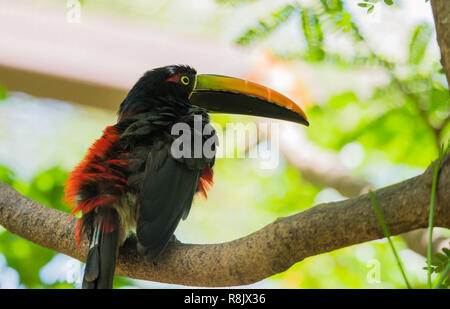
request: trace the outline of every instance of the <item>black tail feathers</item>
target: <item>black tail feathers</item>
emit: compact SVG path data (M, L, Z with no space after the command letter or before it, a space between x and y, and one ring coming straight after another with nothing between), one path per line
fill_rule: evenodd
M113 285L114 274L118 252L118 244L119 236L117 216L114 210L109 210L107 216L105 216L101 213L98 214L91 239L91 244L86 263L82 286L83 289L111 289ZM111 216L111 212L115 213Z

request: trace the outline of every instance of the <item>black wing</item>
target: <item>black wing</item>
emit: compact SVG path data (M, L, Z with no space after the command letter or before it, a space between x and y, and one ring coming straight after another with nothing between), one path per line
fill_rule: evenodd
M170 144L168 143L162 146L154 146L150 152L147 160L144 179L139 199L139 215L137 225L137 236L139 243L140 251L152 259L156 258L160 252L164 249L175 230L180 220L189 210L201 175L207 163L190 165L182 160L177 160L172 157L170 153Z

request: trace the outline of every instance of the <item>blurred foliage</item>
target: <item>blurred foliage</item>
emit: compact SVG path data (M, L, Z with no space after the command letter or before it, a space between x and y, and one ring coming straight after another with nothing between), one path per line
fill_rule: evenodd
M358 98L355 92L335 93L326 104L315 104L308 112L314 124L307 132L311 140L324 147L338 150L351 141L357 141L369 149L382 150L391 161L424 167L437 157L439 146L450 138L450 98L448 88L438 58L431 63L424 60L433 31L430 25L424 23L417 25L410 38L408 59L398 62L390 62L385 56L374 53L341 0L320 0L309 6L304 6L300 3L294 2L285 6L279 11L260 20L257 27L252 27L236 40L239 45L248 46L269 37L275 29L279 28L290 19L297 19L302 30L302 34L307 44L303 52L287 56L288 60L302 60L312 64L329 66L336 70L354 71L357 75L359 70L371 68L375 73L379 69L389 76L389 82L372 90L372 96L367 99ZM324 45L325 37L343 33L359 48L353 57L341 55ZM261 24L274 26L261 28ZM285 12L284 17L280 18L280 12ZM373 4L379 1L365 1ZM284 54L281 59L287 59ZM324 26L327 31L324 35Z
M226 5L230 5L235 7L257 1L258 0L215 0L217 3Z
M391 234L388 227L383 214L373 192L369 189L369 195L370 199L375 211L378 220L382 228L384 234L390 246L397 264L402 275L405 281L405 283L408 289L411 289L411 286L404 271L403 263L398 255L397 251L394 246L391 239Z
M56 253L48 249L38 246L11 233L0 231L0 252L6 259L8 266L16 270L20 275L20 285L27 288L62 288L73 287L63 282L56 282L50 285L44 284L39 277L39 273L42 267L49 263ZM68 211L67 205L62 202L63 190L62 184L66 177L67 173L62 171L58 168L53 168L37 175L30 181L24 181L16 178L13 172L7 168L0 166L0 180L10 185L23 194L41 203L63 211ZM0 274L3 273L0 266ZM0 284L2 280L0 275Z
M8 92L6 88L0 84L0 103L7 98L8 94Z
M358 3L358 6L365 8L367 8L367 12L368 14L372 13L374 9L376 4L381 2L381 0L362 0L363 2ZM383 0L384 4L390 6L394 4L394 1L392 0Z
M387 77L387 83L373 88L368 98L361 98L353 91L334 93L325 104L314 104L307 110L312 126L306 131L311 140L320 146L340 151L348 143L357 142L363 146L367 154L366 161L377 161L380 154L392 162L424 167L437 157L440 145L447 142L450 137L450 98L447 84L438 58L431 61L427 53L434 30L431 25L424 23L418 24L410 35L407 58L399 61L390 61L387 56L375 53L341 0L320 0L308 5L301 2L293 2L282 7L280 11L268 16L263 16L256 26L249 29L236 39L236 43L245 46L255 45L265 40L293 19L298 21L305 44L302 51L290 55L275 53L279 58L292 61L306 61L311 65L330 67L336 73L352 70L356 74L361 70L371 69L375 72L383 72ZM304 278L308 273L307 261L298 264L283 274L275 276L288 282L293 278L295 283L302 287L338 287L342 284L347 287L367 287L360 278L352 277L352 270L348 267L345 280L340 278L338 268L335 264L335 252L306 260L327 260L316 267L327 273L325 277L332 281L341 279L339 284L326 283L317 277L317 283L311 277L304 283ZM323 43L332 35L345 35L349 41L354 43L355 51L352 56L340 54ZM357 5L367 8L367 13L372 13L379 0L365 0ZM403 287L401 277L392 260L386 262L391 270L399 275L393 287ZM435 270L443 271L446 265L442 260L440 265L435 264ZM353 266L350 255L339 255ZM413 279L413 287L425 287L423 282L419 283ZM279 18L280 12L288 12L283 19ZM383 1L388 6L394 5L394 1ZM315 274L321 272L311 266ZM273 26L261 28L261 24ZM343 252L350 249L337 250Z
M449 273L450 263L450 250L446 248L442 248L442 253L436 253L434 256L435 258L433 262L431 262L432 268L432 273L434 273L441 274L442 278L438 284L442 288L450 288L450 277ZM424 267L423 269L428 271L428 267Z
M431 27L427 24L419 24L416 28L410 42L409 49L409 58L408 60L409 64L419 65L423 59L426 51L427 46L433 32Z
M275 12L270 15L267 19L263 19L259 21L257 26L249 29L237 40L237 43L243 45L247 45L256 40L260 40L264 38L269 34L275 30L282 24L286 21L295 10L295 6L291 5L288 5Z
M424 168L437 157L439 145L450 138L450 101L448 89L439 61L430 57L429 46L435 32L430 24L419 23L410 34L407 46L407 58L393 61L389 56L374 53L344 0L286 1L273 11L260 17L253 25L244 29L234 42L246 48L262 45L292 22L296 23L304 45L300 51L273 52L282 61L303 62L317 68L327 67L335 75L347 72L357 75L362 71L382 72L386 77L386 82L369 89L369 95L363 97L354 90L336 91L325 100L311 105L307 112L312 125L306 131L310 139L319 146L339 152L349 143L359 143L365 150L364 163L354 172L364 176L364 167L382 160ZM286 216L313 206L323 189L305 181L299 171L283 161L277 169L265 175L251 159L236 160L218 160L215 167L216 183L207 201L196 201L188 220L181 225L181 231L192 237L191 241L213 241L243 236L281 216ZM280 287L297 288L404 288L404 282L394 263L390 247L384 239L342 249L308 258L270 279ZM54 266L59 254L35 245L0 228L0 287L2 283L2 273L6 266L17 271L22 288L69 288L75 285L72 279L44 280L42 273L47 266L57 272L59 267L65 272L64 265ZM0 180L11 185L23 194L45 205L68 212L67 206L62 202L63 184L68 172L55 167L39 173L29 180L18 179L10 169L0 166ZM400 237L392 237L405 266L405 270L413 288L426 287L426 271L420 271L425 262L410 252ZM346 48L351 53L341 53L327 45L327 39L335 35L344 36L348 41ZM401 5L395 1L360 0L360 6L371 13L380 5L388 5L394 9ZM219 5L239 8L253 5L261 0L215 0ZM251 117L239 117L231 115L214 115L213 120L221 127L234 120L250 121ZM115 287L145 285L125 278L116 278ZM434 266L435 271L442 271L445 267L442 254ZM127 12L128 4L120 3L118 11ZM156 12L162 12L170 1L166 1ZM0 98L6 98L6 91L0 87ZM3 255L7 265L1 265ZM161 13L161 19L168 17Z

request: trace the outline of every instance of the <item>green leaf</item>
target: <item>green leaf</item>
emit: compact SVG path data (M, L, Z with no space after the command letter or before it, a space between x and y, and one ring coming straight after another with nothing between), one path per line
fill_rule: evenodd
M341 0L320 0L322 4L322 5L327 13L334 13L343 12L343 5Z
M448 260L447 256L444 255L439 253L437 253L433 255L435 256L435 257L443 262L447 262Z
M436 266L431 266L431 270L430 268L431 273L435 273L437 272L437 268L439 267ZM427 266L422 267L423 270L427 271L429 270Z
M446 255L449 259L450 257L450 250L447 248L443 248L442 250Z
M372 13L374 9L374 8L373 4L367 11L368 14Z
M249 45L255 41L260 40L266 37L275 30L281 25L284 24L291 15L297 8L292 5L286 5L281 9L272 14L268 17L263 20L259 21L257 26L250 28L241 36L235 41L237 44L244 45Z
M408 62L411 64L418 64L422 61L425 54L426 49L431 38L433 32L431 27L427 24L424 23L417 26L414 31L409 47L409 57Z
M369 7L373 5L366 3L365 3L358 3L358 6L363 7Z
M437 289L442 288L440 287L447 288L448 287L449 279L447 278L449 273L450 273L450 261L446 266L442 273L438 282L435 287L435 289Z
M303 9L301 15L301 23L305 39L307 43L308 49L308 55L310 60L316 61L320 61L324 59L325 54L323 50L323 34L319 20L317 16L313 10L309 9Z
M384 0L384 2L385 4L391 6L389 5L393 5L393 0Z

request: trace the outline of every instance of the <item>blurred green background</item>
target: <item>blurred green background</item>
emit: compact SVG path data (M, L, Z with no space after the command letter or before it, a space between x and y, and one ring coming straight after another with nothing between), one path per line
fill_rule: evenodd
M309 141L323 151L334 155L339 168L344 168L352 175L379 188L419 174L438 156L439 145L448 141L450 134L449 116L450 106L448 86L439 61L439 54L430 6L425 0L363 1L324 0L316 1L221 0L181 1L119 1L83 0L81 10L148 23L183 34L217 38L226 44L237 45L245 52L263 51L265 65L276 63L274 88L281 81L279 88L295 98L302 97L311 126L304 130ZM45 205L69 212L67 206L62 202L63 184L69 171L82 157L91 143L100 136L104 127L115 122L115 114L111 111L92 108L8 91L2 86L0 93L0 179L27 196ZM208 243L227 241L249 234L280 217L304 210L316 204L345 198L335 189L307 181L302 176L302 172L281 154L278 166L270 170L261 170L258 159L218 159L215 168L215 184L206 201L197 197L188 219L180 224L175 235L183 242ZM307 258L284 272L250 286L267 288L406 288L386 240L382 239ZM22 239L0 227L0 288L79 288L81 263L67 256L53 252ZM414 288L426 287L425 258L409 249L401 237L396 236L394 243L405 265L406 273ZM175 286L116 277L115 287L139 287L154 288ZM212 120L221 127L232 121L256 121L250 117L215 115ZM57 1L39 1L51 5L57 5ZM450 237L449 231L440 229L440 233ZM297 83L301 84L301 91L296 88Z

